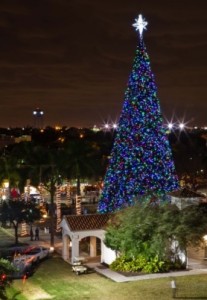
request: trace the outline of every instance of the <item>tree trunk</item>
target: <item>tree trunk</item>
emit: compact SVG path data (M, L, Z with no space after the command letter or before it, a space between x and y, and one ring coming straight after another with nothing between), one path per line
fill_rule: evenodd
M71 207L71 189L69 180L67 180L67 190L66 199L67 197L66 203L68 207Z
M55 220L54 215L55 211L54 202L55 188L56 187L51 185L51 189L50 193L51 197L50 210L49 212L50 216L50 246L53 247L54 247L54 234L55 236L54 228Z
M60 185L58 185L56 189L56 232L61 232L61 226L60 228L61 222L61 196Z
M77 179L77 195L80 196L81 195L80 184L80 176L78 176Z
M54 216L55 215L51 214L50 219L50 246L53 247L54 247Z
M19 242L18 239L18 222L15 226L14 222L13 224L15 232L15 244L16 246Z

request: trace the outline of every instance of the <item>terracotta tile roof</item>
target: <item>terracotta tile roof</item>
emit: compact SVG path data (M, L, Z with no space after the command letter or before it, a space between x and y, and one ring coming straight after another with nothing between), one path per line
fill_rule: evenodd
M87 215L69 215L64 217L67 222L69 227L71 231L80 231L89 230L104 229L111 215L112 214L89 214Z

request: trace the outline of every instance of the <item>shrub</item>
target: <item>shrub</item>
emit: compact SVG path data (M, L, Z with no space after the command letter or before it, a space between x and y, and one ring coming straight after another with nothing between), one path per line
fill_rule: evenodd
M165 265L164 261L159 260L159 257L158 256L154 256L156 257L152 258L148 261L147 261L142 270L145 273L154 273L163 272L165 269Z
M115 271L128 272L137 272L150 273L167 272L170 270L178 270L185 269L184 265L181 262L177 261L175 263L170 261L166 261L160 260L158 255L154 256L156 257L152 257L148 260L143 256L145 255L139 255L134 258L123 255L119 257L110 265L111 269Z
M147 262L144 256L140 255L137 257L136 258L128 257L124 255L118 257L110 266L111 269L116 271L133 272L138 272L142 270L146 263Z

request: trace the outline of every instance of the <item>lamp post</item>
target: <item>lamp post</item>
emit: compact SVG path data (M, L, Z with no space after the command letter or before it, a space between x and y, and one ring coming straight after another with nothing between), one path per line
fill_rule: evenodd
M3 182L3 191L2 200L7 200L9 195L8 188L9 190L9 180L5 179Z
M204 235L203 238L205 246L204 251L205 251L204 256L205 259L207 259L207 235Z

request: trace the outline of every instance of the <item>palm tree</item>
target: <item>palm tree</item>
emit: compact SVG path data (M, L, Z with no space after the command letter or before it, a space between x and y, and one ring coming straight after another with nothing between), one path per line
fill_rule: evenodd
M20 179L20 175L16 167L16 160L15 156L13 156L11 152L7 152L9 153L3 153L0 158L0 182L2 182L6 179L8 180L9 184L9 186L17 187L19 183Z
M55 206L54 201L56 189L56 186L59 182L61 171L59 163L60 149L56 147L48 147L33 143L29 143L25 144L22 144L20 148L17 149L16 154L18 157L19 163L18 167L22 172L25 178L29 178L33 184L37 186L41 183L44 187L49 192L50 196L50 207L49 211L50 219L51 247L55 246L54 245L54 235L55 213Z
M41 214L40 210L36 207L34 203L30 202L11 200L7 201L9 202L3 202L1 209L0 219L2 222L9 221L13 224L15 239L15 243L17 246L18 242L18 229L20 223L25 222L28 224L36 220L40 220Z
M76 194L80 196L80 190L81 180L88 178L96 180L100 171L101 160L100 155L100 149L97 144L98 143L88 141L82 138L79 139L71 140L66 143L65 146L64 156L62 157L62 161L65 165L61 167L64 171L65 177L69 179L76 179Z

